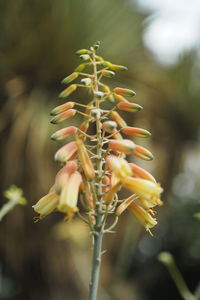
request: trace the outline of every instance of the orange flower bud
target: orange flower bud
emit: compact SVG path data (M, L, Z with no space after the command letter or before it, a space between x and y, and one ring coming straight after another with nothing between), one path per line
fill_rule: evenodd
M121 133L125 133L124 134L136 137L147 137L151 136L151 133L146 130L141 128L131 127L124 127L121 131L123 132Z
M78 128L74 126L70 126L65 128L64 128L57 131L53 134L51 135L51 139L56 141L58 140L62 140L76 133L78 129Z
M134 103L125 102L121 102L117 104L118 109L125 111L132 112L136 112L141 110L142 108L143 107L139 105Z
M142 225L144 226L147 231L149 231L150 228L154 227L157 223L156 219L151 216L147 211L140 206L134 202L132 202L128 207L129 211L132 213L141 224Z
M77 149L76 143L74 141L72 142L71 142L65 145L58 150L55 154L55 160L61 162L66 162L76 153Z
M57 194L55 192L51 192L40 199L33 207L35 212L38 212L36 213L40 214L41 218L44 217L52 212L56 209L58 202L59 198Z
M79 157L81 165L83 169L85 175L88 180L92 180L95 176L95 173L93 165L90 159L86 148L81 138L77 137L76 138L76 143L78 150Z
M67 84L71 82L76 79L79 75L79 73L78 72L74 72L62 80L62 83Z
M139 158L140 158L144 160L149 161L153 159L153 156L151 152L145 148L141 146L137 145L136 146L134 150L133 150L132 154Z
M53 118L52 118L50 122L53 124L57 124L62 122L72 117L76 114L76 110L72 109L70 109L68 110L63 112L57 115Z
M124 120L116 111L112 111L110 115L111 115L111 117L115 122L116 120L116 122L119 126L123 128L123 127L127 126L126 122Z
M117 123L114 121L105 121L107 122L103 122L102 127L103 130L109 133L113 133L113 130L117 128Z
M68 163L57 173L55 180L55 190L57 194L60 194L62 190L67 183L68 179L69 179L70 175L76 171L78 166L76 161L73 160L73 161L66 162Z
M79 188L82 181L82 178L79 172L76 171L70 176L67 182L67 185L63 188L61 193L60 198L58 205L58 210L64 213L66 213L68 218L71 218L74 214L74 213L78 211L77 203L78 199Z
M123 140L111 140L108 145L108 148L112 150L121 152L127 154L131 154L135 147L135 145L131 140L125 139L121 139Z
M103 176L102 183L104 185L102 189L102 193L103 191L104 193L109 191L110 187L109 188L110 182L110 178L107 176L105 176L104 178Z
M61 98L65 98L69 96L71 94L77 89L77 85L75 84L73 84L71 85L63 91L60 93L59 97Z
M89 127L89 122L87 121L83 121L85 122L81 123L80 128L80 130L86 133Z
M136 94L133 90L122 88L116 87L118 88L116 88L112 91L115 91L113 92L120 95L125 96L131 97L136 95Z
M132 170L133 174L134 177L138 177L144 179L149 180L156 183L156 181L154 177L148 172L142 168L133 163L129 163L130 166Z
M126 102L127 104L128 100L127 100L122 96L114 93L113 95L115 100L118 102Z
M73 102L68 102L64 104L56 107L51 111L50 115L54 116L55 115L59 114L65 111L74 107L75 103Z

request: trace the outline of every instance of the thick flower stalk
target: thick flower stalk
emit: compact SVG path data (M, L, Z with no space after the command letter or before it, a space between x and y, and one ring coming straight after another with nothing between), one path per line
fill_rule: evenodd
M157 224L154 214L154 207L162 204L160 197L162 189L151 174L130 161L132 155L147 161L153 159L151 152L143 147L137 145L137 138L145 138L151 135L146 129L128 126L126 122L120 115L120 110L129 113L135 113L141 110L141 106L133 102L131 98L135 96L134 90L118 87L111 89L106 84L102 82L104 77L112 78L119 71L126 71L126 67L106 61L96 53L99 46L99 41L88 50L83 48L77 52L83 62L77 67L73 73L65 78L62 83L68 85L58 96L62 99L66 99L66 103L60 105L53 109L51 123L56 124L63 122L79 114L84 118L79 127L72 126L66 127L55 132L51 137L55 141L63 140L67 142L55 154L55 160L61 164L61 169L56 176L54 184L47 195L40 199L33 208L38 214L37 220L42 218L54 211L59 211L64 214L66 219L70 219L76 214L89 226L93 235L93 261L89 295L90 300L96 299L101 257L102 239L105 232L111 232L117 223L119 216L127 209L144 227L148 231ZM79 88L86 89L89 93L88 103L84 104L69 100L69 96ZM130 196L126 199L118 199L118 193L122 188L130 191ZM107 220L110 215L114 216L113 224L107 227ZM68 137L74 137L73 141L68 142ZM89 133L93 130L94 134Z

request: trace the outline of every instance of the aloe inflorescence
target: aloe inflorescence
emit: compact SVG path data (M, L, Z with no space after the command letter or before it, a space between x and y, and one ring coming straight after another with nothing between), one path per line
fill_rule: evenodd
M105 60L96 54L100 43L96 42L90 49L82 49L77 52L83 62L77 67L73 73L65 78L62 83L68 85L58 96L62 99L66 99L79 88L90 90L90 99L86 105L71 100L53 109L51 123L56 124L63 122L80 113L83 117L83 121L79 127L71 126L60 129L51 136L54 141L67 140L66 144L55 153L55 160L59 162L62 167L56 176L54 185L47 194L34 205L34 209L41 219L55 210L65 213L66 219L70 219L77 213L89 226L94 235L94 254L95 252L95 242L105 231L109 231L116 225L118 218L126 209L135 216L138 221L149 231L157 223L154 217L154 207L162 204L160 197L162 189L150 173L133 163L129 163L126 159L132 155L147 161L154 159L151 152L145 148L136 144L131 137L138 137L145 138L151 135L146 129L128 126L126 122L120 115L120 111L134 113L140 111L143 107L129 100L137 94L133 90L119 87L112 89L102 82L104 77L113 78L116 72L128 70L123 66L114 64ZM124 188L130 192L130 196L125 199L118 199L118 192ZM116 218L110 227L106 229L106 221L112 213ZM68 143L68 136L74 136L74 140ZM90 134L90 127L95 128L95 134ZM106 109L108 101L112 106L111 110ZM91 285L91 291L94 284L93 275ZM90 299L95 299L91 294ZM85 69L90 71L85 73Z

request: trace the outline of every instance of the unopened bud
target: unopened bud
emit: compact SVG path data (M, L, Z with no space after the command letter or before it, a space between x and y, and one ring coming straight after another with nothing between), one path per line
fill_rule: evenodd
M77 53L75 54L79 55L86 54L90 53L90 51L86 49L81 49L75 52Z
M106 77L111 78L114 76L115 76L115 72L108 70L103 70L102 73L102 75Z
M149 161L153 159L153 156L151 152L145 148L141 146L137 145L136 146L134 150L133 150L132 154L139 158L140 158L144 160Z
M81 81L84 85L88 86L91 85L92 81L90 78L85 78L81 79Z
M99 41L95 42L95 44L93 46L93 47L96 51L98 49L100 45L100 41Z
M131 140L125 139L121 139L123 140L111 140L108 145L109 149L127 154L131 154L133 151L135 147L135 145Z
M119 126L123 128L123 127L127 126L126 122L124 120L116 111L112 111L110 115L111 115L111 117L115 122L116 120L116 122Z
M87 54L83 54L81 55L80 56L81 60L86 61L90 59L90 56Z
M100 109L95 109L91 110L91 116L95 118L100 118L101 114L101 113Z
M65 139L66 138L76 133L78 129L78 128L74 126L70 126L65 128L64 128L57 131L53 134L51 135L51 139L56 141Z
M121 102L117 104L118 109L125 111L132 112L136 112L141 110L142 108L143 110L142 106L139 105L134 103L125 102Z
M105 121L104 123L103 121L102 128L103 130L109 133L110 133L114 132L112 131L117 128L117 123L114 121Z
M75 104L74 102L68 102L62 105L60 105L56 107L51 111L50 115L54 116L55 115L62 113L62 112L67 110L73 108Z
M94 96L99 99L102 99L104 97L104 93L100 91L96 91L98 92L94 92Z
M135 177L137 177L151 181L155 183L156 183L156 181L154 177L147 171L133 163L129 163L130 166L132 170L134 178Z
M121 133L125 133L124 134L136 137L140 137L143 138L151 136L151 133L150 132L146 130L141 128L131 127L124 127L121 131L123 132Z
M128 100L127 100L122 96L114 93L113 96L114 94L114 99L118 102L128 102Z
M82 72L87 65L87 63L83 63L79 65L75 70L75 72Z
M67 84L71 82L76 79L79 75L79 73L77 72L73 72L73 73L62 80L62 83Z
M75 141L71 142L65 145L58 150L55 154L55 160L61 162L66 162L71 158L73 157L77 150L77 147L75 142L73 142Z
M89 127L89 122L87 121L83 121L85 122L82 122L80 126L80 130L84 132L88 132L87 131Z
M76 114L76 110L72 109L70 109L68 110L63 112L57 115L53 118L52 118L50 122L54 124L57 124L62 122L72 117Z
M113 91L117 94L124 96L126 96L131 97L136 95L136 94L133 90L122 88L117 87L117 89L116 87Z
M77 137L76 139L76 143L78 151L80 162L83 169L85 175L88 180L92 180L95 176L95 173L93 165L90 159L86 148L81 138Z
M120 65L116 65L111 63L107 61L105 61L104 65L106 65L110 70L115 71L124 71L128 70L128 68L124 66Z
M60 99L61 98L65 98L69 96L71 94L77 89L77 85L75 84L73 84L71 85L59 94Z

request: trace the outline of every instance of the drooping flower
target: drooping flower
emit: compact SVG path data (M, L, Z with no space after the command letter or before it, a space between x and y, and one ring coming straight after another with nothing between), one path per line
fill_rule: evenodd
M82 179L82 178L79 172L76 171L71 175L67 181L67 183L63 188L60 196L58 206L57 204L57 209L62 212L66 214L67 218L71 219L70 218L78 211L77 203L78 199L78 195L80 186Z

